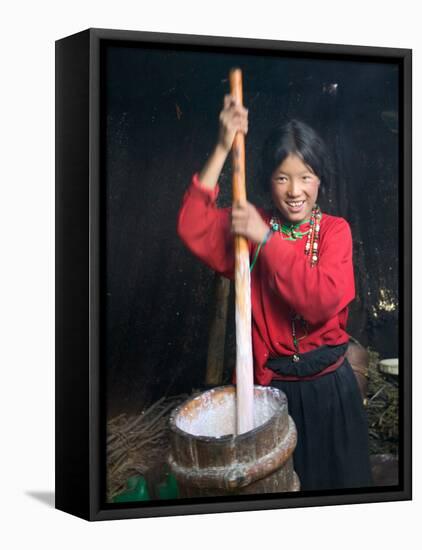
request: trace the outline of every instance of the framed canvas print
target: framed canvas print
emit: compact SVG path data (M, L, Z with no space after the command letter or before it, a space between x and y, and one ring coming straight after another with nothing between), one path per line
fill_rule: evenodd
M402 49L98 29L90 29L56 41L56 508L88 520L98 520L387 501L411 499L411 49Z

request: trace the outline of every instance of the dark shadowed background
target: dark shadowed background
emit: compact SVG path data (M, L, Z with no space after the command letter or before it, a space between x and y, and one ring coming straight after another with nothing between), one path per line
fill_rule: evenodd
M270 127L279 120L298 118L313 126L326 141L334 160L335 175L330 181L322 182L323 190L318 201L323 211L346 218L352 227L357 297L351 305L348 328L352 336L379 353L381 358L398 357L398 206L399 160L398 107L399 74L397 64L334 59L236 53L223 49L199 50L116 46L115 42L104 50L103 91L104 167L102 183L105 195L104 244L106 270L102 295L104 317L103 364L106 374L106 397L109 416L125 411L139 412L140 408L164 395L186 394L204 386L211 310L214 302L214 274L187 251L176 235L176 219L181 200L194 172L200 170L215 144L224 94L229 93L228 72L235 65L243 70L244 105L249 109L249 130L246 140L246 168L248 199L259 206L268 206L268 198L262 193L258 180L260 149ZM235 358L233 296L232 291L227 325L224 382L229 384ZM229 206L231 195L231 163L227 162L220 179L220 206Z

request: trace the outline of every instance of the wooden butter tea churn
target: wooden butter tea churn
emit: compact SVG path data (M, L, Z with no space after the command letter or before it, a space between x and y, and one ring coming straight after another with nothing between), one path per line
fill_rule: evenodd
M299 491L299 480L293 469L292 454L296 445L296 428L287 410L287 400L285 394L276 388L260 386L254 386L254 428L246 432L236 435L236 390L234 386L219 386L188 400L174 410L170 418L171 436L171 453L169 464L178 482L180 497L217 496L235 494L255 494L275 492Z
M281 390L271 387L253 386L253 365L251 331L251 306L249 253L247 239L236 234L234 243L235 257L236 356L236 386L219 386L190 398L174 410L170 417L171 452L169 458L169 465L178 482L180 497L192 497L296 491L300 490L300 480L294 471L292 457L297 441L296 427L288 412L287 398ZM233 170L233 201L246 201L245 172L245 146L243 133L237 131L232 148ZM241 69L232 69L229 74L231 93L239 102L243 103Z

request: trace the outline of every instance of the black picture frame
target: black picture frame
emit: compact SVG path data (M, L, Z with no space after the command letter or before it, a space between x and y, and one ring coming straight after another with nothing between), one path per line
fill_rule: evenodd
M87 520L100 520L298 507L407 500L412 498L411 303L411 247L412 75L412 50L391 48L327 44L100 29L88 29L56 41L56 354L56 508ZM104 313L101 295L104 273L101 238L104 201L101 197L102 153L105 137L102 123L101 52L105 45L111 43L139 47L146 46L188 48L206 51L266 52L276 55L294 55L317 59L359 60L396 63L399 73L399 135L400 143L399 166L399 356L400 360L399 413L400 452L398 485L393 487L373 487L370 491L350 490L345 493L290 494L280 497L262 495L258 498L226 500L205 499L189 502L164 502L109 504L104 501L105 455L104 389L101 365L101 319Z

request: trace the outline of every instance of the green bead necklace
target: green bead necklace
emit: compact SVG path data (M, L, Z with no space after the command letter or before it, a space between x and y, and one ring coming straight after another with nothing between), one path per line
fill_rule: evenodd
M312 210L311 217L310 219L304 220L296 224L283 224L281 223L277 214L273 214L270 221L271 229L275 232L279 232L283 239L286 240L295 241L307 235L304 252L306 256L310 256L310 263L313 268L318 263L320 223L321 225L322 213L318 205L316 203ZM300 226L309 222L309 228L303 232L299 231Z
M299 231L298 228L302 225L311 221L308 219L304 220L296 224L281 224L277 217L273 216L270 222L273 231L278 231L282 234L287 236L287 240L296 240L301 238L305 236L310 232L310 228L303 232Z

